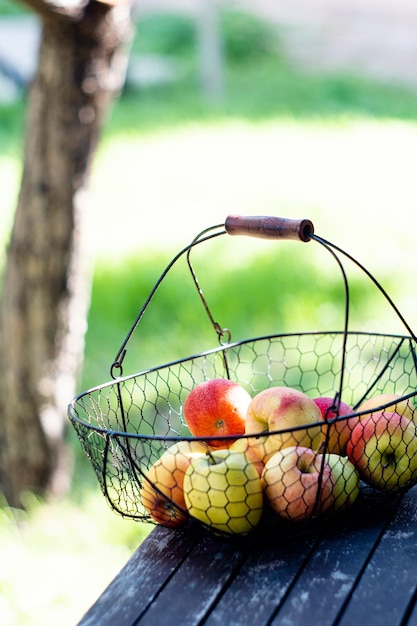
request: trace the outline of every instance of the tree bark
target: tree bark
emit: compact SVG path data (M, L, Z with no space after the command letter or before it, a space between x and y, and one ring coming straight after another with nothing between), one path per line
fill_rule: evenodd
M88 204L87 191L92 160L102 125L112 99L124 82L126 53L122 46L130 34L129 4L112 5L94 0L81 4L79 10L66 15L61 2L58 11L52 3L30 0L29 4L38 11L43 23L38 68L29 96L24 166L14 225L7 253L0 304L0 487L10 505L22 506L22 493L29 490L43 494L63 492L67 488L70 470L64 436L67 421L66 406L75 393L77 373L82 362L90 286L90 266L83 223Z

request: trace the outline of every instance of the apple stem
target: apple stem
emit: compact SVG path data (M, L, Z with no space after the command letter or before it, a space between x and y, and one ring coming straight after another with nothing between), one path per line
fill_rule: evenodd
M328 444L327 437L322 441L321 442L318 448L314 451L316 455L320 454L324 454L327 450L327 442Z
M212 464L216 464L217 462L215 457L213 456L212 451L208 451L207 450L206 455L210 460Z
M384 458L384 462L381 463L382 468L386 469L390 465L393 460L395 460L395 455L392 453L387 453Z

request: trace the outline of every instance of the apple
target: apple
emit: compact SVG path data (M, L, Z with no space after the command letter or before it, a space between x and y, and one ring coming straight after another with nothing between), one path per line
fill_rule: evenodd
M333 485L331 477L331 469L322 454L318 454L310 448L302 446L292 446L280 449L266 462L262 477L262 484L265 495L272 509L282 518L298 522L303 521L323 512L332 505L332 493Z
M244 437L240 437L229 446L229 449L232 451L243 452L248 460L250 462L254 465L258 472L260 477L264 468L264 463L263 458L260 454L259 448L257 445L253 445L253 441L252 438Z
M198 437L229 436L233 435L237 437L245 432L245 420L247 408L251 400L250 394L239 384L231 380L220 378L216 378L205 381L193 388L185 400L183 409L185 421L192 435ZM210 439L209 444L215 447L228 447L235 439Z
M214 450L192 460L185 474L184 481L184 496L189 515L209 526L214 530L229 534L245 534L252 530L260 521L263 509L263 494L260 476L254 465L248 461L245 453L231 450L227 448Z
M251 401L247 410L245 430L246 434L259 434L257 440L251 437L251 445L258 448L259 454L266 462L274 453L283 448L296 445L316 449L321 443L321 424L322 418L320 410L314 401L301 391L286 386L275 386L259 392ZM288 430L286 431L262 436L263 432Z
M346 446L349 439L351 431L358 418L354 416L352 418L333 421L328 426L323 427L322 436L322 441L323 445L327 443L326 452L332 453L344 456L346 453ZM323 421L327 421L341 416L354 415L353 409L349 405L344 402L340 401L337 407L335 398L329 397L318 397L313 399L320 410Z
M325 461L329 464L331 471L332 488L331 497L332 503L330 508L332 512L339 512L344 511L351 507L359 495L360 491L360 477L359 473L353 464L349 461L348 457L331 453L325 455Z
M403 415L381 411L377 411L359 420L353 429L347 447L347 456L357 469L363 481L371 486L387 492L396 492L413 484L417 479L417 429L415 424Z
M359 412L367 411L369 412L359 418L361 419L370 412L381 407L385 407L385 411L398 413L417 423L417 411L410 398L402 400L400 394L386 393L374 396L362 402L357 411Z
M161 456L150 468L144 476L141 488L141 498L143 506L152 519L158 523L171 527L181 526L188 518L183 491L183 484L185 473L192 459L204 455L210 450L210 446L204 442L191 440L183 440L168 447Z

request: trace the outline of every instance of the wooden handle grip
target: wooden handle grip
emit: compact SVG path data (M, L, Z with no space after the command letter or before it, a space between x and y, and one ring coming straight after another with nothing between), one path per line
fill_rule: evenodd
M246 216L230 215L226 218L225 225L226 232L230 235L243 235L268 239L287 239L300 240L304 242L309 242L314 231L314 227L311 221L307 219L295 220L271 216Z

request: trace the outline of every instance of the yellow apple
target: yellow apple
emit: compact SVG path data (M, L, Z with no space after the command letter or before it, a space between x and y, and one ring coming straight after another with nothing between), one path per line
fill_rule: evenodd
M216 449L192 460L185 474L184 481L184 495L187 508L190 515L214 530L229 534L246 534L254 528L260 521L263 509L263 495L261 481L258 472L253 464L249 462L245 453L226 449Z
M274 453L283 448L297 445L317 449L321 442L321 426L322 416L319 408L313 400L301 391L286 386L275 386L262 391L252 398L247 411L245 427L245 434L258 434L258 438L251 438L251 445L259 450L258 455L266 462ZM274 434L262 435L263 432L282 431Z
M186 522L188 518L183 491L183 484L185 473L192 459L206 454L211 448L207 443L196 440L184 440L171 445L150 468L144 477L141 488L141 497L143 506L152 519L158 523L171 527L179 526Z
M242 452L245 454L249 462L250 462L254 465L258 472L259 476L261 476L264 466L263 457L260 453L259 448L254 442L252 438L240 437L230 447L230 451Z
M403 415L417 424L417 411L412 402L411 398L402 400L400 394L386 393L374 396L364 401L357 410L357 412L367 411L368 412L359 418L361 419L380 407L385 407L385 411L398 413L398 414Z

